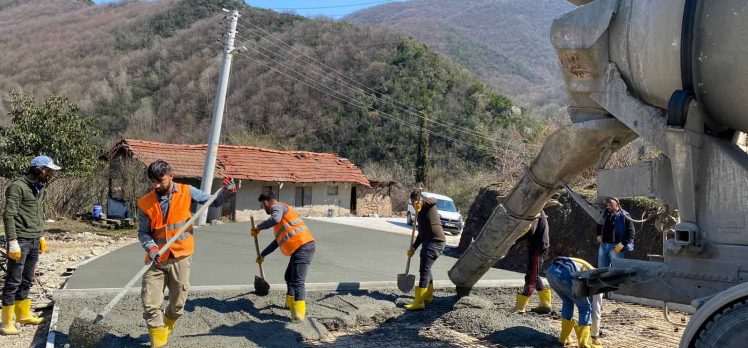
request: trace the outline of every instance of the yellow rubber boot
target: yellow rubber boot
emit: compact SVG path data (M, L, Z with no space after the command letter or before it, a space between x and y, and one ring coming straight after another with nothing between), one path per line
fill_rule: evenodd
M22 324L35 325L41 324L44 320L44 318L35 317L31 311L31 299L26 299L24 300L19 300L15 301L15 311L16 321Z
M571 338L571 332L575 329L576 323L572 320L562 319L561 324L561 332L559 338L559 342L565 346L573 344L573 340Z
M295 301L295 297L292 295L286 295L285 306L285 308L289 308L288 309L292 308L293 304Z
M168 332L166 327L158 327L149 329L149 334L151 342L151 348L158 348L163 347L167 344L168 340Z
M0 327L0 332L4 335L15 335L19 334L19 330L15 327L14 314L14 304L9 306L2 306L2 327Z
M425 308L424 298L427 290L427 288L425 288L415 287L414 291L415 295L414 301L410 304L406 304L405 307L408 310L414 311L415 310L421 310Z
M167 337L174 329L177 319L171 319L165 315L164 314L163 319L167 333Z
M296 321L300 321L305 319L306 311L306 305L304 300L300 300L302 301L294 301L293 304L293 313L292 311L293 316L292 319Z
M430 282L428 286L425 293L424 298L424 302L427 304L429 304L433 302L433 293L434 289L433 286L433 282Z
M531 312L541 314L550 314L552 310L551 305L551 299L552 295L550 289L546 289L537 292L540 301L539 305L531 310Z
M517 293L516 296L515 312L520 313L525 313L527 304L528 304L530 298L520 293Z
M591 329L590 325L580 326L575 327L579 346L581 348L602 348L602 345L594 344L590 338Z

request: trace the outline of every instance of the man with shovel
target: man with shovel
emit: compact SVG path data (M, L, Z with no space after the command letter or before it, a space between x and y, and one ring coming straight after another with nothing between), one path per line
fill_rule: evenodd
M251 236L256 237L262 229L273 228L275 239L262 252L256 260L258 264L262 264L264 258L279 247L282 253L290 258L284 277L287 285L286 307L291 310L291 320L304 320L306 312L306 303L305 278L316 248L316 244L310 231L297 212L290 206L285 203L277 201L273 193L264 193L259 196L258 200L265 211L270 217L252 229Z
M152 347L162 347L167 344L169 334L174 328L176 320L182 315L188 294L191 259L194 249L194 238L191 232L192 228L188 228L168 249L159 259L158 254L159 250L192 216L190 208L193 202L200 204L209 201L211 195L189 185L174 183L172 167L164 160L156 160L147 167L147 175L151 182L151 191L137 201L139 209L139 222L138 237L146 253L145 261L154 263L143 276L141 298ZM218 207L237 190L232 178L226 177L223 182L223 189L211 206ZM166 286L169 290L169 303L164 313L161 308Z
M3 218L4 226L8 242L8 260L7 267L8 271L2 293L2 326L0 332L4 335L15 335L19 333L15 325L16 321L22 324L37 325L43 322L43 318L36 318L31 312L31 301L28 297L30 289L34 281L34 274L40 253L45 253L47 246L43 234L42 202L44 195L44 188L54 173L62 168L54 164L52 158L45 156L39 156L32 159L28 172L12 182L6 191Z
M524 235L518 239L516 243L527 239L527 269L525 273L525 283L523 291L516 294L516 300L515 311L518 313L525 313L530 297L536 290L540 301L539 305L531 310L531 312L542 314L550 314L552 309L551 306L551 300L552 296L550 288L544 286L540 274L544 260L548 257L550 245L549 240L549 227L546 212L542 209L538 217L534 220L529 231ZM545 204L544 209L559 206L560 204L557 200L551 199Z
M414 301L410 304L405 305L406 310L419 310L424 309L426 303L431 303L433 299L433 278L431 272L431 268L437 259L443 252L445 247L446 241L445 235L441 225L440 217L437 208L437 198L423 197L419 191L413 191L410 196L411 202L416 210L416 221L418 232L415 242L407 252L408 256L413 256L417 248L421 245L419 272L420 275L418 287L415 288L415 296Z

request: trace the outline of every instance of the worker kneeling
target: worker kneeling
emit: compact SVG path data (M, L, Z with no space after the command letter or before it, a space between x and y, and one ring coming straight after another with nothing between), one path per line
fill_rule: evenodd
M425 308L425 304L433 302L433 277L431 271L433 265L437 259L444 251L446 240L444 232L442 228L440 218L437 207L437 199L433 198L423 197L419 191L413 191L410 196L410 200L416 211L416 222L418 234L412 246L408 251L408 256L413 256L417 248L421 245L419 272L419 283L415 290L415 297L413 303L405 305L406 310L420 310Z
M558 295L562 300L560 342L565 345L574 344L570 337L572 329L576 331L579 347L584 348L601 348L602 346L596 339L591 341L591 327L593 323L599 328L599 310L592 311L593 304L598 309L602 295L600 294L589 297L574 297L572 289L573 279L572 274L583 271L594 269L591 265L582 259L566 257L557 257L547 272L546 277L550 286ZM578 322L576 323L572 320L575 304L578 311Z
M279 248L283 254L291 257L285 273L285 280L287 285L286 306L291 310L291 320L304 320L306 312L306 302L305 279L316 248L314 239L309 229L296 211L290 206L282 202L278 202L272 193L262 193L258 199L263 208L270 217L252 229L252 236L257 236L261 230L273 227L275 239L261 252L261 256L257 259L257 263L261 264L266 256Z

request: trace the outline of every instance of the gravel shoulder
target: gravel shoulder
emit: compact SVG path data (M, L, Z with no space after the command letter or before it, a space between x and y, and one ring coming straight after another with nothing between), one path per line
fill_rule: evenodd
M45 227L46 232L45 237L48 243L48 251L41 255L37 271L37 278L39 282L32 287L31 294L34 307L43 306L47 308L37 310L35 315L42 316L47 320L40 326L20 326L21 334L14 336L0 336L0 348L43 347L46 341L52 310L52 306L45 306L46 302L50 302L53 291L61 288L69 275L67 269L83 261L138 241L133 236L132 231L116 231L100 230L88 224L75 221L65 220L59 222L47 223ZM4 283L4 272L0 277L0 284Z
M187 303L185 316L178 321L176 330L170 340L169 347L292 347L297 346L374 347L394 346L413 347L558 347L557 338L560 322L558 317L513 313L515 288L479 288L467 297L457 298L451 289L436 289L434 302L425 311L407 312L401 306L412 299L392 289L345 292L310 292L308 299L308 320L302 323L292 323L288 317L289 311L283 308L284 293L272 290L269 296L259 297L248 291L194 291ZM606 301L603 319L604 342L606 347L626 347L641 346L643 342L649 347L675 347L682 332L677 332L660 318L658 309ZM101 347L122 346L141 346L148 343L147 330L141 316L141 306L137 293L131 293L116 307L107 320L113 329L101 343ZM64 297L58 301L60 320L58 324L57 347L66 345L72 319L84 308L101 309L114 294L103 295L99 294L88 297ZM688 316L680 313L673 313L677 321ZM554 304L556 311L560 310L560 303L556 297ZM534 298L530 306L537 304Z

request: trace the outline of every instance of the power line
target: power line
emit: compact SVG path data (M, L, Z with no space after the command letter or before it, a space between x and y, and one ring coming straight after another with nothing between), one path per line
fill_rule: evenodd
M335 74L351 82L339 81L346 87L353 88L365 93L364 89L369 91L377 100L393 106L397 109L440 125L452 128L457 131L470 135L474 135L492 142L493 138L483 134L456 124L430 117L419 111L407 105L401 103L385 95L389 101L377 96L378 92L371 88L343 74L301 51L260 27L249 22L248 24L285 45L315 63L325 67ZM260 35L255 31L239 24L240 27L258 36L262 39L270 43L285 53L289 54L295 58L301 59L301 57L294 54L288 50L271 41L264 36ZM328 72L318 66L310 65L323 73L317 73L324 78Z
M375 96L378 92L371 88L343 74L292 46L281 39L266 31L262 28L249 22L249 24L258 29L269 36L272 37L313 62L325 67L331 71L349 82L342 82L347 87L357 89L364 93L364 89L375 95L373 97L394 107L399 110L436 123L445 126L453 128L456 130L469 135L474 135L490 141L494 139L493 138L475 131L456 124L430 117L419 111L407 105L401 103L385 95L389 101L385 101L382 97ZM257 34L254 30L247 28L239 24L240 27L256 35L295 58L301 58L276 44L265 37ZM329 73L317 66L311 66L324 73ZM357 87L353 84L361 86Z
M268 64L250 56L242 53L240 54L277 72L285 76L310 87L325 94L343 102L350 104L366 111L369 111L365 104L360 101L348 96L343 93L322 85L323 88L318 87L287 74L273 67ZM381 111L377 110L377 112L387 118L402 124L421 129L433 135L441 137L461 144L478 148L480 147L480 145L469 142L459 140L454 138L410 123ZM274 59L253 48L252 50L269 60L302 77L312 80L310 77L290 68ZM327 92L332 91L333 93Z
M258 59L240 52L238 54L264 66L293 80L305 85L340 101L354 106L360 109L369 112L368 107L359 100L356 100L340 92L325 86L319 87L283 72L276 68ZM422 129L432 135L440 137L451 141L478 149L486 149L485 147L471 142L460 140L438 132L413 124L381 111L377 110L378 114L386 118L401 124L418 129ZM252 48L252 50L267 59L275 63L296 74L311 80L311 78L292 69L264 54L256 49Z
M350 4L332 6L314 7L287 8L268 8L274 10L302 10L325 9L342 8L368 5L379 4L393 2L401 2L396 0L384 0L382 1L378 1L362 3Z

